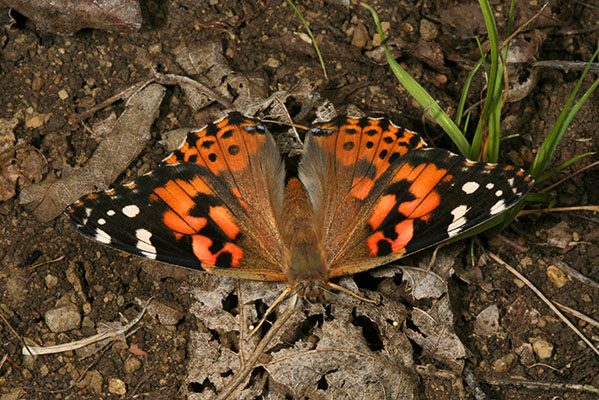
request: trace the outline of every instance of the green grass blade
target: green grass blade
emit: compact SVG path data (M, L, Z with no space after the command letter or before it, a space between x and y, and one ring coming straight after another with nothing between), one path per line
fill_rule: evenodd
M547 179L563 169L566 168L574 163L579 160L583 158L588 156L597 154L597 152L589 152L582 154L575 157L555 167L548 172L544 174L536 180L536 183L539 183Z
M307 22L304 18L300 11L296 8L295 4L290 0L286 0L294 10L302 22L308 34L312 41L312 44L317 54L320 63L323 70L324 77L328 80L328 78L325 64L316 40L312 33L312 32Z
M546 168L552 156L563 137L566 132L567 128L576 114L588 99L592 93L599 85L599 78L593 84L585 93L577 103L568 111L565 106L560 117L561 120L563 114L565 114L561 124L556 123L541 146L531 168L531 174L534 176L539 176ZM577 89L575 89L570 97L576 93Z
M395 60L389 51L385 43L384 36L378 15L374 9L365 3L360 4L370 11L377 27L379 36L383 44L387 60L393 73L399 81L406 89L434 119L450 137L458 149L461 154L466 155L469 153L470 145L458 127L436 102L417 81L412 78Z
M472 81L474 77L480 68L484 60L483 57L477 61L468 75L463 89L461 95L458 106L456 117L456 124L458 127L461 126L461 122L463 117L465 106ZM466 132L466 128L464 126L463 131Z
M598 47L578 81L576 86L569 97L558 119L540 147L530 171L533 177L539 177L546 168L551 158L567 129L574 116L590 96L599 84L599 79L595 81L574 106L572 104L592 63L599 53L599 47Z

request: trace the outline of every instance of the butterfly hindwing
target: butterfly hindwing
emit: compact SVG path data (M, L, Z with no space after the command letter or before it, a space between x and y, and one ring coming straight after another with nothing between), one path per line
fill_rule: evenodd
M260 230L266 230L265 239L273 239L266 244L271 247L280 244L276 225L282 206L284 191L285 170L277 147L272 136L260 121L246 117L238 112L231 112L227 116L189 133L185 141L178 150L164 160L165 164L193 163L204 167L221 180L229 190L245 208L247 213Z
M358 118L342 116L330 122L319 124L312 128L307 136L299 176L309 192L317 219L323 221L323 239L329 260L334 259L341 250L345 241L356 225L364 200L373 188L379 185L379 181L387 169L397 160L412 150L424 147L426 142L417 134L399 127L387 119L381 118Z

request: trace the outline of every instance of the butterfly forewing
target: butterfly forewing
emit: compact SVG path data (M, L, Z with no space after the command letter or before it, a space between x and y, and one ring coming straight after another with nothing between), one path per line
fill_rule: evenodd
M275 213L282 208L284 169L273 139L262 124L232 112L228 117L189 134L182 147L165 160L165 165L131 183L86 196L68 208L65 215L69 222L85 235L107 245L138 255L188 267L205 269L217 273L258 280L285 280L281 264L283 246L278 232Z

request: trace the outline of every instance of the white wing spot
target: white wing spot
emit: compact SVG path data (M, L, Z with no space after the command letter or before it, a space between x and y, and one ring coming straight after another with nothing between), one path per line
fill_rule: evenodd
M509 178L508 180L508 184L511 186L514 186L514 178Z
M89 217L91 215L92 209L90 208L85 208L85 213L86 217Z
M466 193L467 194L471 194L475 192L479 187L480 185L476 182L471 181L466 183L462 186L462 191Z
M129 206L125 206L122 210L123 214L130 218L134 218L135 217L139 214L140 210L138 206L134 205L127 205Z
M498 190L495 192L495 196L499 197L503 195L503 191L502 190Z
M97 223L100 225L104 225L106 222L106 220L102 218L98 219Z
M490 215L495 215L505 210L506 208L504 200L500 200L494 205L492 207L490 211Z
M516 187L512 187L512 193L516 194L518 190Z
M493 183L489 183L485 186L486 188L486 189L490 190L494 188L494 184Z
M156 259L156 248L150 244L150 240L152 236L151 232L145 229L137 229L135 232L138 241L136 244L136 248L139 249L144 256L151 259Z
M108 244L110 244L112 239L111 238L107 233L98 228L96 228L95 236L95 240L101 243Z
M447 231L448 235L450 236L462 226L467 222L465 215L469 209L469 207L465 205L461 205L451 211L452 216L453 214L453 219L452 223L448 226Z
M109 216L113 216L115 215L115 211L113 210L109 210L105 213Z

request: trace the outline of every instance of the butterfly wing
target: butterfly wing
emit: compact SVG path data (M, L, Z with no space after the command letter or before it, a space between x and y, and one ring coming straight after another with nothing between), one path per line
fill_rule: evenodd
M283 247L277 229L277 210L281 210L284 187L284 169L275 143L272 137L260 123L235 112L225 118L189 134L182 147L165 160L166 164L128 184L86 196L69 207L65 213L67 220L83 234L104 244L141 256L184 266L247 279L266 280L285 280L280 261Z
M365 218L364 202L371 190L378 185L381 177L392 164L410 151L426 145L420 136L413 132L401 128L384 118L355 118L342 116L330 122L317 125L311 129L306 139L303 157L299 170L299 176L310 196L317 220L322 221L322 233L328 260L337 259L348 239L347 234L353 231L355 224L361 219Z
M310 180L304 172L302 176L309 191L314 206L326 222L324 229L324 246L328 249L329 277L351 274L379 266L458 235L482 223L517 203L532 187L533 179L522 170L514 167L472 162L443 149L425 148L415 138L408 141L414 144L391 161L386 147L364 155L358 153L353 171L350 163L344 161L345 125L337 131L329 133L314 129L306 142L303 171L313 171L316 165L324 169L318 178ZM379 134L373 134L367 140L385 142L384 130ZM332 185L343 190L332 195L328 187ZM333 140L337 143L335 147L329 145ZM416 135L407 131L403 135ZM364 144L364 137L358 140Z

